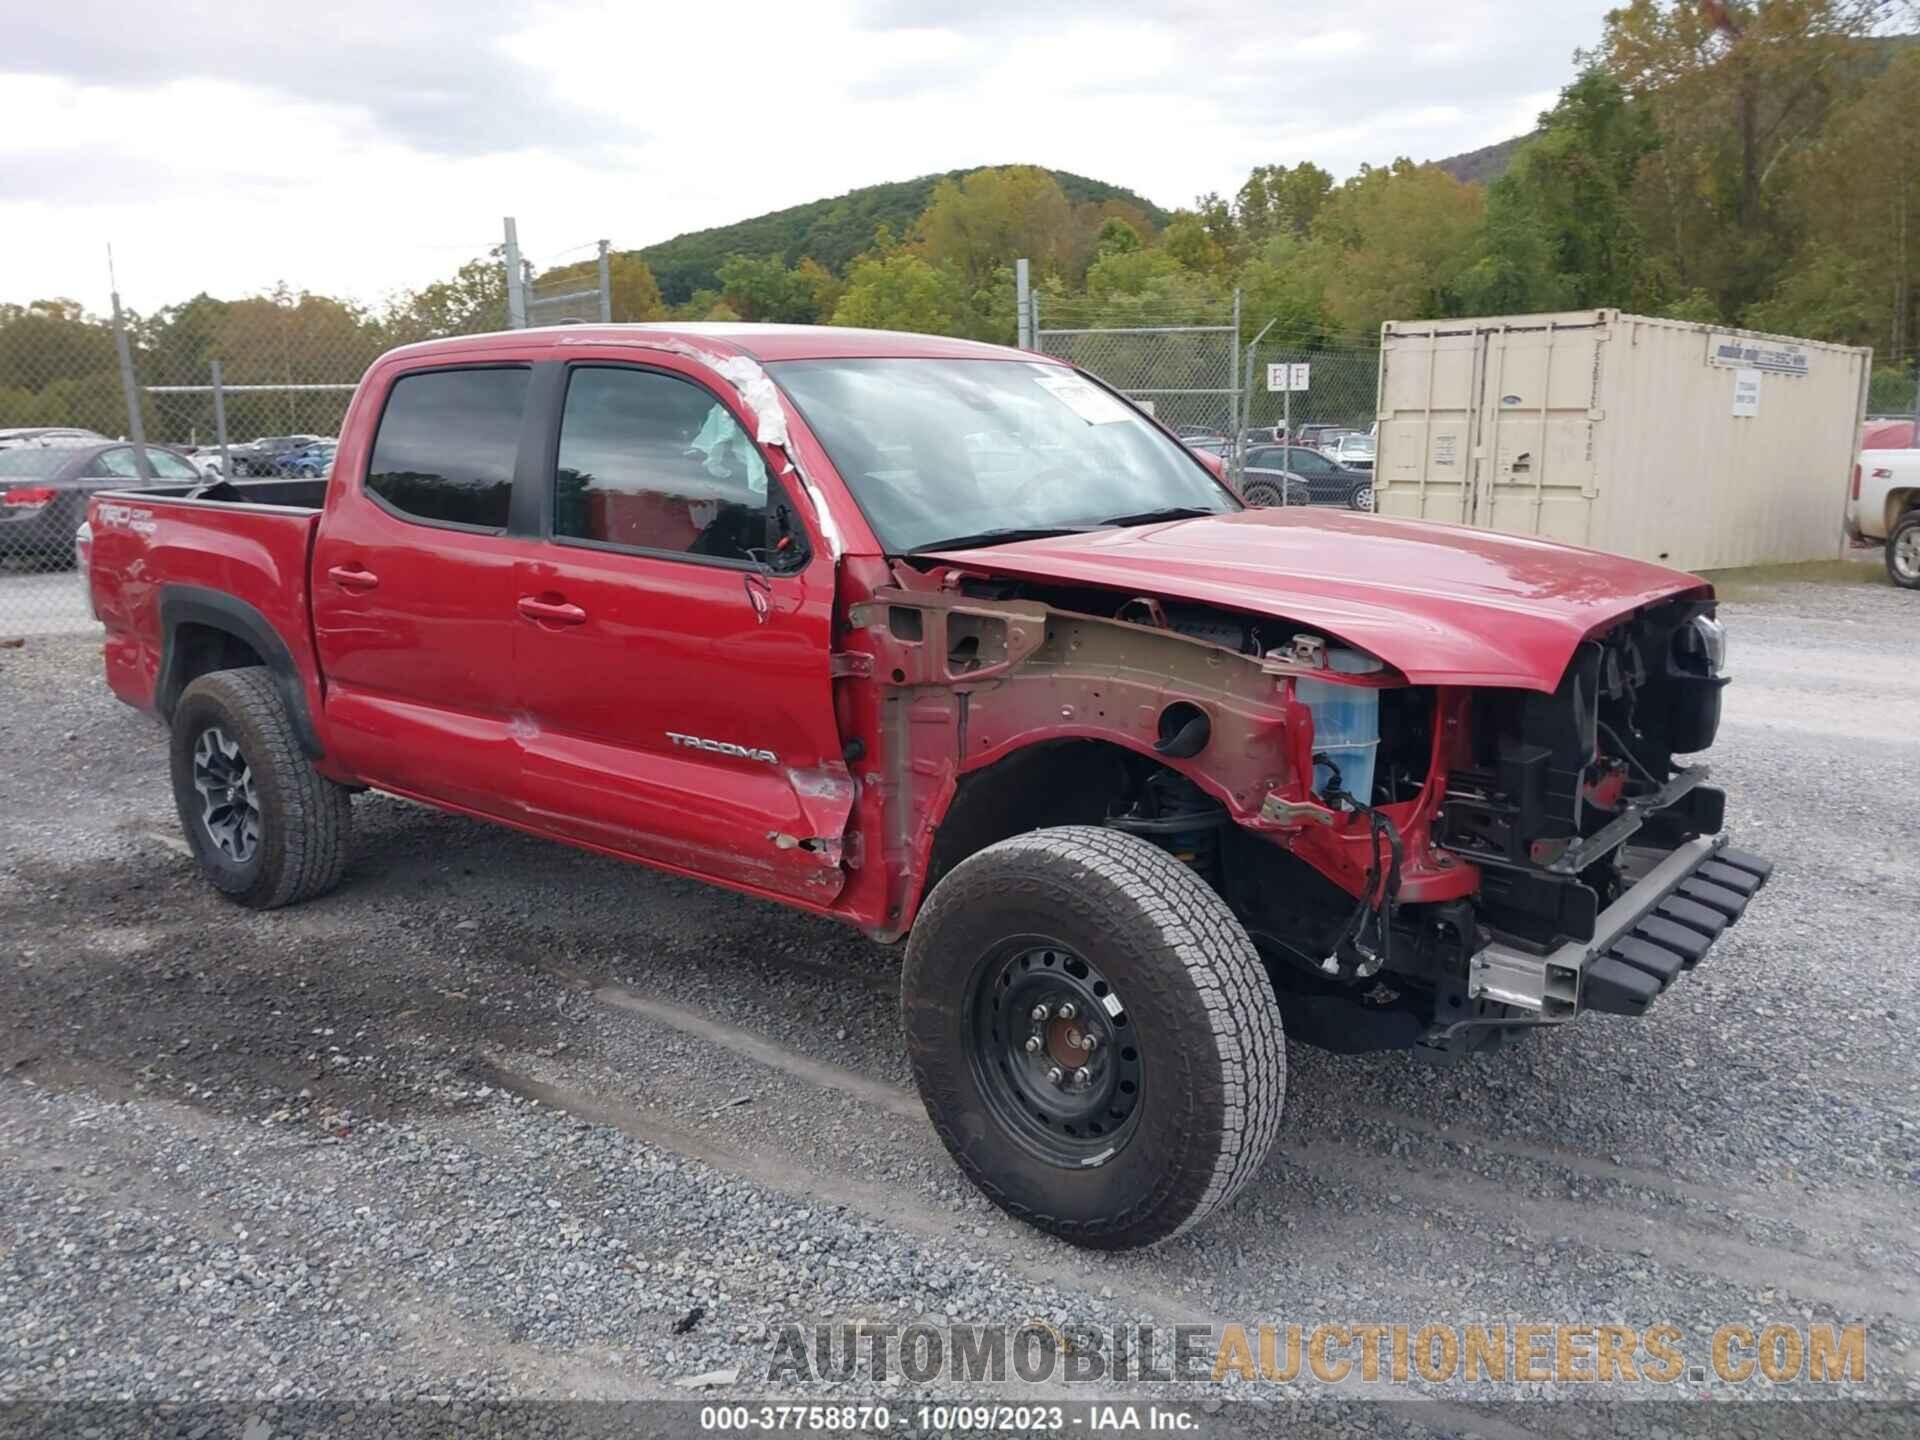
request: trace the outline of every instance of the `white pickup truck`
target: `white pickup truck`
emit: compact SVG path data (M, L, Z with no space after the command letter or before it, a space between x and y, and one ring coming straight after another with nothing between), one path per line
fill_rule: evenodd
M1848 529L1855 540L1885 542L1886 566L1894 584L1911 589L1920 588L1920 447L1902 448L1867 448L1860 451L1851 482Z

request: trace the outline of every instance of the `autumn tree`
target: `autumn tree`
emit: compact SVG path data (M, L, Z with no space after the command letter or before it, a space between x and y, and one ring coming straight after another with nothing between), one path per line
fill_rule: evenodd
M1234 211L1241 231L1249 242L1257 246L1277 234L1285 233L1303 239L1309 235L1315 218L1335 186L1332 174L1310 162L1302 161L1290 168L1277 165L1256 166L1235 195Z
M969 288L987 282L995 268L1023 256L1043 274L1065 272L1072 265L1075 238L1073 209L1056 180L1046 171L1030 165L978 170L957 181L941 181L916 228L927 262L951 267Z
M1434 166L1414 164L1403 157L1388 167L1362 166L1360 173L1333 192L1315 220L1313 239L1326 270L1324 304L1328 321L1341 332L1370 334L1388 319L1415 319L1460 313L1460 281L1477 264L1484 235L1485 193L1481 187L1464 183Z
M1920 348L1920 317L1914 299L1916 276L1920 274L1920 163L1909 138L1920 134L1920 50L1908 48L1833 117L1819 139L1794 159L1786 203L1806 239L1774 296L1749 308L1746 319L1754 326L1874 346L1882 353L1906 358Z
M1796 245L1779 205L1790 158L1816 142L1831 106L1851 88L1867 56L1862 44L1899 6L1896 0L1635 0L1607 14L1601 44L1592 56L1618 82L1629 99L1650 107L1662 141L1643 165L1636 195L1648 237L1658 248L1648 276L1658 288L1682 292L1704 287L1725 314L1734 314L1771 291Z
M970 334L975 321L966 285L958 271L901 248L887 255L873 254L855 261L849 272L847 287L832 315L833 325L939 334Z

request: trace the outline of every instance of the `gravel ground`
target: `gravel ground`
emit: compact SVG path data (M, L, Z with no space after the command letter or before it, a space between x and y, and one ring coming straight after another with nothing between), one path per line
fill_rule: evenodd
M1696 1361L1721 1322L1865 1324L1868 1374L1851 1399L1920 1401L1920 1074L1909 940L1920 921L1920 727L1912 597L1879 584L1784 585L1765 600L1726 605L1736 675L1714 760L1739 843L1775 857L1780 870L1745 921L1641 1022L1600 1016L1448 1070L1396 1055L1337 1057L1294 1046L1282 1145L1259 1182L1195 1233L1146 1254L1091 1256L1000 1217L968 1188L930 1133L905 1074L894 993L899 955L825 922L374 795L356 801L356 861L339 893L264 916L225 904L198 880L177 832L159 727L112 701L89 639L37 638L0 655L0 1399L667 1398L916 1399L983 1390L854 1371L767 1380L782 1323L1026 1322L1111 1331L1132 1323L1673 1323ZM1482 1434L1698 1433L1670 1404L1591 1412L1592 1385L1392 1381L1337 1391L1438 1403L1342 1411L1328 1423L1356 1430ZM1205 1401L1216 1424L1288 1413L1327 1387L1108 1381L1075 1394ZM1781 1401L1810 1398L1811 1385L1725 1384L1709 1374L1608 1395ZM1778 1405L1739 1407L1741 1433L1762 1433ZM1483 1411L1472 1402L1545 1397L1567 1403ZM698 1393L678 1383L715 1371L737 1377Z

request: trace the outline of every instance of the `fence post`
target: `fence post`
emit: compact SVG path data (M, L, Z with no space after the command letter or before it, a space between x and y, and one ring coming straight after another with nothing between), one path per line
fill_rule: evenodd
M128 412L129 436L133 444L136 469L142 482L152 483L153 472L146 452L140 394L137 384L119 296L116 288L111 295L113 324L120 376Z
M231 471L222 372L222 361L214 358L210 363L216 437L220 452L222 478L231 479Z
M1017 259L1015 264L1017 343L1019 349L1028 350L1033 348L1029 259L1023 257Z
M1233 295L1233 315L1230 354L1229 388L1236 398L1241 397L1240 369L1240 344L1242 301L1242 290L1236 286ZM1243 475L1243 458L1245 435L1244 426L1235 423L1230 452L1230 467L1233 477L1238 481ZM1230 409L1230 415L1239 408L1237 404Z
M609 241L602 238L598 243L598 274L600 317L602 323L610 323L612 319L612 306L611 295Z
M504 263L506 274L507 304L507 326L513 329L526 328L527 322L526 302L515 218L504 217Z

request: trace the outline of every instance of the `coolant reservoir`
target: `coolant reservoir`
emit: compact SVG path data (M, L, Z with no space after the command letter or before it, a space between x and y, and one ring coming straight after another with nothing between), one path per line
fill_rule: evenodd
M1323 755L1339 770L1342 790L1364 803L1372 803L1376 757L1379 740L1379 689L1301 678L1295 682L1295 697L1311 709L1314 727L1313 749L1316 756ZM1384 668L1381 660L1352 649L1336 648L1327 651L1327 669L1346 674L1373 674ZM1333 774L1326 764L1315 764L1312 790L1323 797Z

